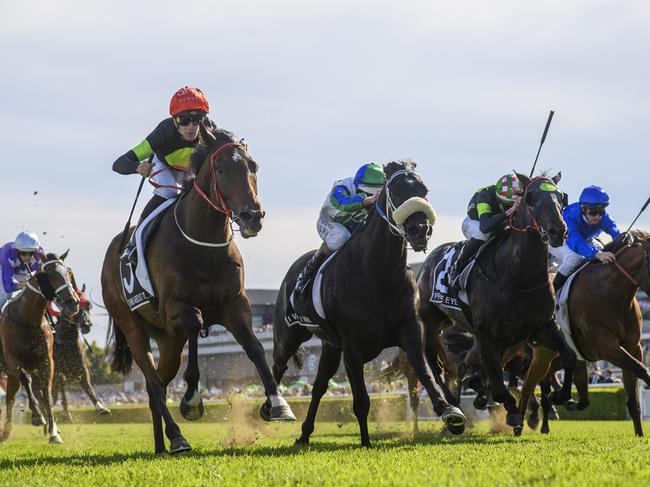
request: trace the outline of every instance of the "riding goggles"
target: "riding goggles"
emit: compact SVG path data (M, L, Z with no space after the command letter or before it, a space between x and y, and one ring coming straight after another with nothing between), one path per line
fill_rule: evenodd
M207 115L203 114L191 114L189 115L179 115L175 117L176 122L181 126L186 126L193 122L198 125L205 121Z
M586 214L590 216L601 216L605 214L605 208L601 207L584 207L583 209Z

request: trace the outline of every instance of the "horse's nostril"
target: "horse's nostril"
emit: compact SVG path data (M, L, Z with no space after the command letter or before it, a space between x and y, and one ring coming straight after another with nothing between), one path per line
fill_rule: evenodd
M246 222L250 222L253 218L252 214L249 212L243 212L239 215L242 220Z

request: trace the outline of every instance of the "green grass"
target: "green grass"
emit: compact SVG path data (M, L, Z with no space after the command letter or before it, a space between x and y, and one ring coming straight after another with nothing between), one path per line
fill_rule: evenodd
M0 445L0 485L104 485L151 485L166 486L199 485L316 485L320 486L361 485L381 486L386 485L565 485L574 487L599 485L650 485L650 440L634 437L630 421L563 421L551 423L552 433L546 436L526 431L519 439L507 433L490 434L485 422L459 438L439 433L440 423L422 422L423 433L414 439L408 433L410 426L405 423L371 424L372 449L360 448L356 424L317 423L310 448L295 447L292 442L299 432L300 424L264 424L247 420L226 424L204 423L181 423L182 431L195 450L179 456L152 455L153 444L150 425L137 424L59 425L65 445L50 446L37 428L17 424L10 439Z

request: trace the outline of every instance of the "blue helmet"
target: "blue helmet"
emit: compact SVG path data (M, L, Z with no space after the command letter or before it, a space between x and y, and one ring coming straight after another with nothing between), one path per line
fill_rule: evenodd
M593 185L584 189L581 194L579 200L579 204L582 206L596 206L605 207L609 205L609 197L603 188Z

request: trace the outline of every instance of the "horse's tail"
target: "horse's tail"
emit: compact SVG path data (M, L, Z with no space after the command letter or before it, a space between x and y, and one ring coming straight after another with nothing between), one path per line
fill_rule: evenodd
M400 365L400 352L398 352L387 366L381 369L379 377L384 382L389 383L397 379L402 373Z
M305 347L301 346L300 346L296 352L292 357L293 360L298 369L302 369L304 364L304 358L306 354L307 351Z
M131 370L133 362L133 356L128 344L126 337L120 328L116 326L112 318L109 317L109 322L107 338L106 356L111 358L111 371L120 372L125 375L129 373Z

